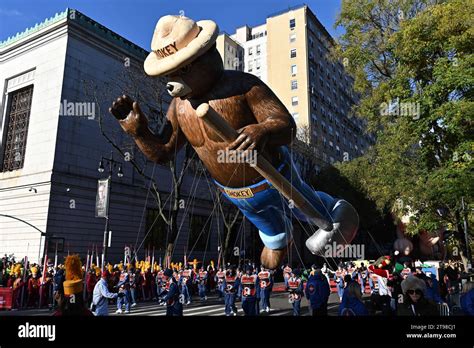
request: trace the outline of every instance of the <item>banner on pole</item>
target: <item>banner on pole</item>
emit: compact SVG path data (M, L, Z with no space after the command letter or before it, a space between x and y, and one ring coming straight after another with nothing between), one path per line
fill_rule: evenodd
M95 216L100 217L107 218L108 216L109 197L110 185L110 179L109 178L105 179L98 179L98 185L96 197L96 201Z

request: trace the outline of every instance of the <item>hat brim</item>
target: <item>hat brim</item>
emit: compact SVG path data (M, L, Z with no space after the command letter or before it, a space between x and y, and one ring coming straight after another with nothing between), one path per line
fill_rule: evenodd
M210 20L197 21L197 24L201 29L201 30L197 37L191 41L188 45L174 54L164 58L159 58L157 54L152 51L147 57L144 63L144 69L147 75L152 76L162 76L173 72L190 63L203 54L215 43L219 32L217 24Z

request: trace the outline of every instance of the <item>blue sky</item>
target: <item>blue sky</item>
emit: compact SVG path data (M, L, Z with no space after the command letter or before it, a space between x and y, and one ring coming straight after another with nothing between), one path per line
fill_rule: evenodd
M340 8L340 0L196 0L50 0L1 0L0 5L0 42L11 36L69 7L76 9L124 37L144 48L149 49L151 37L157 20L165 14L179 14L182 10L186 16L195 20L212 19L219 25L220 29L232 34L235 28L247 24L252 26L264 23L266 17L270 14L305 2L312 10L330 33L334 36L341 32L335 30L333 26Z

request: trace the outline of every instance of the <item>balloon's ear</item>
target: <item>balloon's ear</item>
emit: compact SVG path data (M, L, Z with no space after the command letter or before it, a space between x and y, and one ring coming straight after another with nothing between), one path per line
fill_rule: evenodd
M333 208L330 214L333 221L333 229L330 231L319 229L306 241L306 247L314 254L320 256L325 256L326 249L326 245L335 243L337 246L341 245L345 248L350 244L355 237L357 233L359 222L359 217L356 211L352 205L346 201L340 199Z

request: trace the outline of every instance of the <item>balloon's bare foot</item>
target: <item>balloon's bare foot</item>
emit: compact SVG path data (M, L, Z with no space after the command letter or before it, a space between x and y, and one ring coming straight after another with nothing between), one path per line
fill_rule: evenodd
M279 249L270 249L266 247L263 248L261 255L261 263L264 267L272 270L277 268L282 264L283 260L286 255L287 248Z

